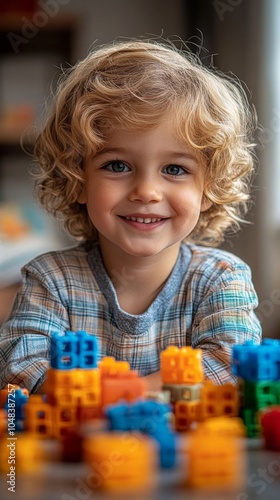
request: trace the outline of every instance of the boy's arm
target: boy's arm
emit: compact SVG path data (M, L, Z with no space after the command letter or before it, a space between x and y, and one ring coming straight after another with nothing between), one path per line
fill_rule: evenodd
M201 300L194 320L191 341L192 347L202 349L203 364L205 377L210 379L219 385L228 382L236 383L236 377L232 374L231 365L232 347L236 344L241 344L247 341L261 342L261 325L254 311L258 304L257 296L251 281L251 272L247 265L243 264L235 269L228 269L211 285Z
M161 391L162 389L162 384L160 372L161 371L156 372L142 378L147 382L147 390L150 391Z
M28 268L23 274L23 284L19 291L10 317L0 330L0 388L4 387L9 383L16 384L26 388L31 392L36 392L44 381L46 372L49 366L50 335L51 331L64 331L69 329L67 311L57 293L48 285L46 276L40 274L37 269Z

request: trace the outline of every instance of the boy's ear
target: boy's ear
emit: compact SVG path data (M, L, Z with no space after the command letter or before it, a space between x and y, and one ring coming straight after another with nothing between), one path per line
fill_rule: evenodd
M203 212L207 211L213 204L204 194L201 202L201 210L199 211Z

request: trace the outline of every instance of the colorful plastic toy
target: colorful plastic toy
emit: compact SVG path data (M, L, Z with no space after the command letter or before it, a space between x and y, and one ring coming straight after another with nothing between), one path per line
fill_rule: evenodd
M276 451L280 451L280 405L276 405L278 406L273 406L264 410L260 414L260 421L262 429L262 434L264 438L266 448L272 450Z
M71 331L67 331L63 334L54 331L51 337L51 367L62 370L68 370L74 368L96 368L98 359L98 342L96 336L87 334L85 331L79 331L75 333Z
M175 346L170 346L161 353L161 377L163 385L168 384L200 384L203 380L202 353L201 349L193 349L191 346L179 348Z
M237 345L233 346L232 357L232 370L234 374L246 380L254 382L269 380L280 380L280 345L272 339L267 339L261 344L254 344L252 341L242 345Z
M225 433L221 434L218 425L216 431L213 427L209 430L202 422L202 430L199 423L197 430L190 432L189 451L189 469L188 484L194 487L205 488L209 489L214 488L226 489L241 488L244 483L246 466L245 468L244 451L240 439L229 433L228 435Z
M84 456L86 461L92 469L91 480L92 487L117 492L133 492L133 494L146 490L150 490L154 485L157 475L157 451L155 441L149 436L137 433L126 433L113 431L111 432L95 434L85 438L84 445Z

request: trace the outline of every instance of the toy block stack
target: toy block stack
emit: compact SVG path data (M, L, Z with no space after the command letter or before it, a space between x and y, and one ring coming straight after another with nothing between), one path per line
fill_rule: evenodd
M243 419L247 429L247 433L248 437L258 437L261 433L261 429L259 417L259 412L267 407L280 404L280 341L272 339L264 339L260 345L251 342L241 345L236 345L233 347L232 370L234 374L238 376L238 382L240 394L240 414Z
M74 429L82 422L100 415L100 375L97 367L98 351L97 338L82 331L75 332L68 331L63 334L54 333L51 338L51 368L47 371L46 398L38 395L31 395L26 406L26 428L40 436L62 438L69 430Z
M175 424L177 430L188 430L192 422L197 421L200 409L200 394L203 380L202 351L199 349L193 349L190 347L185 347L179 348L175 346L170 346L161 353L161 369L162 391L170 391L170 401L174 408Z

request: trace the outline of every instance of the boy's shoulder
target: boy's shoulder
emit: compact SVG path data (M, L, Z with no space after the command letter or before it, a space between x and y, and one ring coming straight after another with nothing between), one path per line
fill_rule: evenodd
M199 274L204 273L208 275L212 273L216 275L228 272L250 272L249 266L240 258L227 250L211 247L206 247L193 244L185 243L191 254L189 269Z
M26 264L23 269L37 269L43 272L52 269L56 269L67 268L73 266L77 266L88 265L87 263L88 249L86 245L81 243L61 249L49 251L39 255Z

